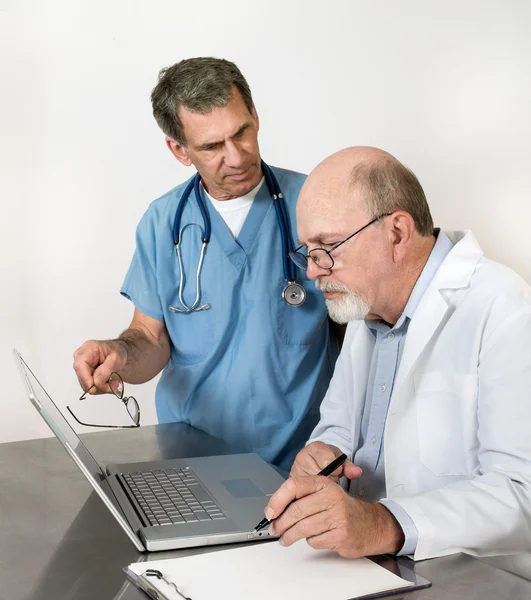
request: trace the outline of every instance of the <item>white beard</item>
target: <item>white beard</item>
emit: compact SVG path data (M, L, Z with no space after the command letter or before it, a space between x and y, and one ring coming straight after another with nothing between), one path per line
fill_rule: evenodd
M344 297L337 299L325 299L325 301L330 318L334 321L340 324L345 324L353 320L360 320L365 318L370 312L370 307L366 300L360 295L339 284L323 282L316 280L316 287L320 290L326 292L341 292L345 294Z

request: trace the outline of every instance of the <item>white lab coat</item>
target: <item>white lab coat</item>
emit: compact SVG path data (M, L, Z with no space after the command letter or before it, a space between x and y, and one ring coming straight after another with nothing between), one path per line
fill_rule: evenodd
M395 500L407 511L417 527L419 537L414 559L418 560L460 552L481 556L531 552L531 288L509 268L486 259L471 231L446 233L455 245L443 262L418 306L408 329L403 353L390 402L384 434L384 451L387 498ZM373 344L372 335L363 321L349 322L343 347L328 391L321 408L321 419L311 438L335 445L351 456L357 449Z

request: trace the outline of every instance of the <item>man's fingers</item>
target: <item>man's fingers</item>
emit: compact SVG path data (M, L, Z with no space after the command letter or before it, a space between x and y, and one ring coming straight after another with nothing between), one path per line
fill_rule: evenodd
M307 452L302 458L295 462L290 473L290 477L291 476L314 475L318 473L320 469L319 465L316 460L314 456Z
M315 492L302 497L288 506L273 522L270 527L270 531L273 535L282 536L288 531L299 523L304 522L310 517L328 510L332 508L334 503L342 492L339 487L332 482L328 481L324 488L319 489ZM311 532L306 531L304 537ZM309 479L308 477L303 479Z
M314 493L322 489L331 483L327 478L312 476L294 476L285 481L270 499L264 511L267 518L270 520L277 518L292 500L299 499Z
M327 523L326 513L323 511L311 515L296 523L282 534L279 543L283 546L290 546L297 541L318 536L328 531L329 527ZM277 532L275 535L279 535Z
M95 393L94 373L101 361L100 352L97 342L91 340L85 343L74 352L74 360L73 367L76 373L80 385L85 392Z
M83 363L77 368L76 373L80 384L85 393L93 395L109 393L110 389L107 382L111 371L109 371L109 375L107 376L108 367L102 365L95 369L86 363Z
M346 460L344 464L339 467L332 473L328 477L337 482L337 481L341 476L345 476L349 479L356 479L362 476L362 469L359 467L353 464L350 460Z
M300 451L297 455L290 473L290 476L295 476L316 474L320 469L315 457L313 451L321 443L315 443L307 446Z
M309 475L316 475L340 455L341 451L337 447L320 442L314 442L304 448L296 457L290 476ZM338 478L342 472L338 470L334 476Z
M74 368L80 385L84 392L90 392L91 388L94 388L94 382L93 378L94 368L88 364L83 362L84 363L74 363Z
M306 538L306 541L309 546L317 550L323 550L328 549L333 550L342 556L350 558L356 558L363 557L366 555L358 550L356 543L346 549L338 538L338 529L330 529L320 534Z
M110 343L91 340L82 345L79 349L74 352L74 369L83 390L90 394L101 394L113 392L108 383L111 374L115 369L120 359Z
M112 372L114 371L114 365L116 361L112 356L107 356L101 365L98 366L93 375L94 383L97 387L99 391L100 390L104 393L109 393L112 391L108 382Z

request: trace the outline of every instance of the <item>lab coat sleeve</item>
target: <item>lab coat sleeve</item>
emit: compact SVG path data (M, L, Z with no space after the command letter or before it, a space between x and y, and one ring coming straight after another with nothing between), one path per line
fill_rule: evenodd
M400 505L391 500L381 500L380 503L386 507L393 515L396 519L402 530L404 535L404 543L401 549L397 553L398 556L409 556L414 554L418 541L418 531L412 519Z
M164 320L157 282L156 269L156 244L155 225L152 213L152 207L145 214L138 225L136 233L136 248L128 271L120 291L122 295L132 301L136 308L143 313L157 320Z
M350 457L353 455L352 424L352 408L350 399L352 395L351 345L354 327L348 326L341 352L336 363L334 373L320 408L320 420L314 430L307 444L318 441L335 446Z
M418 560L462 552L478 556L531 552L531 307L526 307L507 317L484 342L479 356L478 375L478 405L477 409L479 465L470 479L452 483L446 486L408 497L393 498L410 516L418 531L418 541L414 556Z

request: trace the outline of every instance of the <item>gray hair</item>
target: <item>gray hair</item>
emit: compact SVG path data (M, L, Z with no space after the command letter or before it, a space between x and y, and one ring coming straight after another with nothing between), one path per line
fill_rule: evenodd
M433 221L423 188L414 173L393 157L378 158L378 160L359 163L352 169L350 183L352 187L360 187L365 193L366 208L374 218L399 210L407 211L413 218L416 230L423 236L433 235Z
M228 60L209 57L198 57L180 61L172 66L163 69L159 72L158 83L152 91L151 98L154 116L159 126L166 135L181 145L187 145L182 124L178 116L178 110L181 105L193 113L206 114L218 107L224 107L232 99L234 86L239 92L250 113L255 110L249 85L236 65Z

